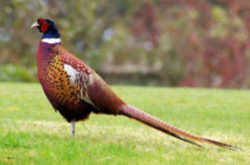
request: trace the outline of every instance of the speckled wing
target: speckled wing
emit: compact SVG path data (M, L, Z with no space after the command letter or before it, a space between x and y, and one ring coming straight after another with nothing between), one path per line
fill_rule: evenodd
M64 69L66 72L69 78L70 85L71 85L78 88L79 90L78 97L90 104L94 105L92 101L90 99L88 95L88 89L87 89L90 82L90 77L91 77L90 73L87 68L80 70L82 71L76 71L78 70L74 68L69 64L64 64Z
M68 52L64 48L60 47L59 54L60 54L64 64L63 67L67 74L69 78L69 82L71 86L77 87L78 90L79 88L78 97L87 102L95 107L94 113L118 114L119 113L119 109L121 105L125 104L112 90L100 76L83 62Z
M56 55L50 62L47 69L46 81L48 84L50 92L48 93L53 93L53 97L56 102L52 101L55 108L58 109L58 106L54 104L69 104L76 105L80 104L81 100L92 105L94 105L90 99L87 93L87 88L89 81L90 74L87 68L86 67L79 64L77 65L73 64L74 60L70 59L66 59L61 55Z

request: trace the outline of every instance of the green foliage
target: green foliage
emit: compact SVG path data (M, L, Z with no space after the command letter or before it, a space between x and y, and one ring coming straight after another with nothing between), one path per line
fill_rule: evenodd
M244 151L231 151L223 149L210 145L205 145L205 149L198 149L194 146L185 143L163 134L139 123L124 117L119 117L103 115L96 115L92 114L88 120L84 122L79 122L76 126L76 137L72 138L70 132L70 125L57 113L53 110L42 91L39 84L11 83L0 83L0 164L108 164L143 164L147 165L158 164L174 164L178 165L187 164L212 165L216 164L231 165L231 164L244 165L250 162L249 152L250 142L249 140L250 136L249 132L250 128L249 91L227 90L190 89L186 88L163 88L127 86L113 86L114 91L130 104L142 109L151 114L160 118L170 124L201 136L213 138L242 148Z
M239 88L245 88L250 86L248 77L250 62L248 55L249 53L249 31L250 27L249 20L249 3L245 0L240 1L236 3L232 0L214 1L174 1L164 0L158 1L152 0L148 1L116 0L83 0L73 1L63 0L59 1L55 0L40 0L36 1L28 0L10 0L8 1L1 1L0 16L0 64L16 64L31 68L35 65L37 46L41 35L35 30L30 30L30 25L39 17L49 17L54 19L62 35L63 45L71 52L82 59L94 69L105 72L121 72L125 73L129 72L152 73L156 74L162 78L160 84L195 86Z
M36 81L35 77L34 72L30 71L22 66L16 65L2 65L4 66L0 66L0 81L17 81L28 82L32 82Z

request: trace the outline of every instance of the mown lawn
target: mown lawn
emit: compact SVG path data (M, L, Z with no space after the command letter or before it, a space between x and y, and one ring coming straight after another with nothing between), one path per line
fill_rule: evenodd
M109 165L126 164L155 165L162 164L181 165L185 164L192 165L216 165L250 164L250 91L202 89L174 88L145 87L125 86L113 86L113 89L127 102L147 112L160 118L168 123L193 133L197 135L204 136L235 145L243 149L240 151L231 151L223 149L210 145L205 145L204 150L170 137L127 118L92 114L89 120L77 124L75 138L71 138L70 133L70 125L63 120L59 113L55 113L42 92L39 84L9 83L0 83L0 165L5 164L21 165L28 164L49 164L104 164Z

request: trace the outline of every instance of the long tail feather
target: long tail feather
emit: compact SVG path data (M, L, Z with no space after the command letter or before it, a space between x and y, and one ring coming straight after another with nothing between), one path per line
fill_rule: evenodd
M202 146L194 142L195 141L203 143L207 143L216 145L222 147L232 150L237 148L231 145L227 144L217 141L206 138L195 136L191 134L176 128L172 126L167 124L160 120L152 116L133 107L129 105L125 105L122 107L121 114L122 114L130 118L132 118L143 123L156 129L172 136L181 140L192 144L200 147Z

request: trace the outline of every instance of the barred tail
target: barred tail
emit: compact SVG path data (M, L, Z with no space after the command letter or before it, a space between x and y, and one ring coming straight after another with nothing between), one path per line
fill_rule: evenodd
M172 136L188 143L201 147L202 146L198 144L195 142L207 143L216 145L222 147L227 148L232 150L236 148L231 145L227 144L217 141L206 138L195 136L165 123L162 121L152 116L133 107L129 105L123 105L123 106L121 109L121 114L133 119L134 119L147 125L156 129Z

